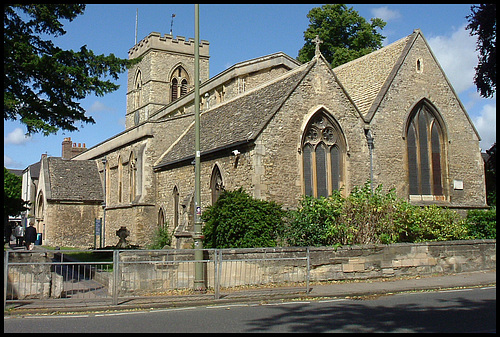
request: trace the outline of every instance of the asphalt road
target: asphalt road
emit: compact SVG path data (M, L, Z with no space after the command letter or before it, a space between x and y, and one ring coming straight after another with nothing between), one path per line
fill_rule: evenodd
M419 292L371 297L260 304L239 304L203 307L192 307L138 311L98 313L50 316L4 317L4 332L32 332L36 333L67 332L89 333L102 332L140 333L159 332L173 333L178 332L294 332L298 333L349 332L353 333L364 332L436 332L459 333L496 332L496 287L487 287L429 292Z

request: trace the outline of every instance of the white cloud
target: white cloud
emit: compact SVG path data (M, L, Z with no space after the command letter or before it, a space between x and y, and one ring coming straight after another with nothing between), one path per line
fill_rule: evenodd
M476 128L482 140L480 142L480 147L483 152L491 147L496 141L496 104L485 104L477 117L471 117Z
M463 25L460 27L449 36L444 35L432 37L428 39L429 44L439 63L443 69L455 90L459 94L473 86L474 86L473 80L475 73L475 67L478 63L476 48L476 37L471 37Z
M385 7L373 8L371 11L372 15L385 21L386 22L388 22L392 20L400 18L401 16L400 12L396 10L390 10L386 5Z
M9 168L17 168L22 167L22 164L13 160L13 159L8 156L4 154L4 167Z
M25 134L22 128L16 128L5 137L4 138L4 143L7 144L12 144L19 145L24 144L30 141L33 138L30 136L25 136Z
M95 101L88 110L88 112L92 113L104 111L115 110L111 107L109 107L103 103L99 101Z

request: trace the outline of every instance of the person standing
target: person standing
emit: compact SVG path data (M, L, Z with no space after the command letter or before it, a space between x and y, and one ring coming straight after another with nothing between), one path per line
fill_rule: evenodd
M18 223L14 231L16 239L16 246L18 247L22 246L24 238L25 232L24 227L19 223Z
M29 250L33 250L34 244L34 243L36 240L37 236L37 232L34 226L34 222L30 222L30 224L28 228L26 229L25 234L25 240L26 248Z

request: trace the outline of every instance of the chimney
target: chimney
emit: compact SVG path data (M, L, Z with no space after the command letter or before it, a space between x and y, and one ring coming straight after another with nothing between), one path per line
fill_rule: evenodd
M83 148L81 143L74 143L72 142L70 137L66 137L68 138L64 138L64 140L62 143L62 159L66 159L67 160L71 159L77 155L81 153L86 151L85 143L83 143Z
M72 142L70 137L65 137L62 143L62 159L70 159L72 154Z

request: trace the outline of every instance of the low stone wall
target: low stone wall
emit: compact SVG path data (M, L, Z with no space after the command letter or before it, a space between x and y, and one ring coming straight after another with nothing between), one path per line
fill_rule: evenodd
M309 273L310 281L324 281L422 275L437 273L455 273L496 269L496 240L471 240L464 241L429 242L421 243L403 243L387 245L370 245L348 246L335 249L331 247L309 247ZM229 249L219 250L219 261L216 265L220 268L219 281L220 287L228 287L274 283L303 282L307 276L307 250L302 247L247 249ZM181 250L174 251L165 250L141 253L129 251L120 253L120 294L142 293L150 291L155 292L192 287L194 278L194 265L192 253L185 253ZM215 286L215 267L214 250L205 255L205 278L210 289ZM144 261L171 262L154 264L144 263ZM108 284L111 292L113 279L109 277Z
M336 250L327 247L315 248L310 248L310 280L329 280L362 279L381 277L406 276L411 276L438 273L455 273L488 270L496 269L496 240L462 240L458 241L426 242L422 243L402 243L387 245L365 245L342 247Z
M31 253L11 254L9 260L7 284L7 299L28 299L35 298L39 299L50 298L60 298L63 288L63 277L51 271L51 265L46 263L52 261L46 252L33 252ZM28 264L17 264L19 263L30 263Z

